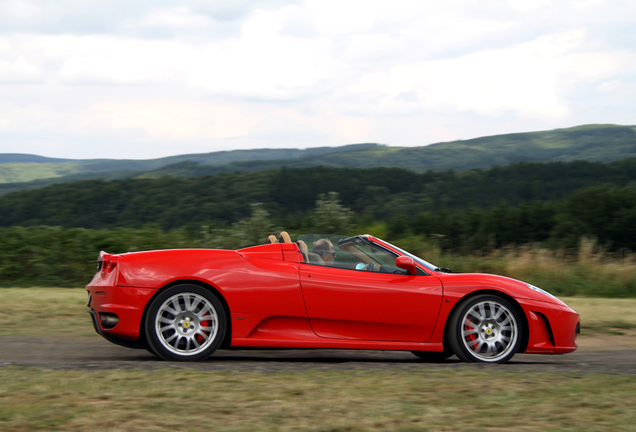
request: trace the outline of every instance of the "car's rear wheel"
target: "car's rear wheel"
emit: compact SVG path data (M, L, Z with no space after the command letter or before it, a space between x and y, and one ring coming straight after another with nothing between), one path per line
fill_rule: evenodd
M411 351L411 353L424 360L428 362L440 362L445 360L454 354L448 351L440 352L416 351Z
M521 345L522 323L517 312L507 301L499 297L491 295L481 295L464 300L451 316L448 338L450 346L457 357L464 361L474 362L505 363L513 357Z
M220 345L225 335L226 327L226 316L222 304L215 295L208 290L198 286L185 284L172 287L159 294L150 305L146 318L145 327L148 343L152 351L162 359L174 361L199 361L208 358Z

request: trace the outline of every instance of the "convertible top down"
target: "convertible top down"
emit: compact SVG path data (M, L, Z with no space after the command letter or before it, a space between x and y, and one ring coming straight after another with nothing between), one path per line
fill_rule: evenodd
M368 235L349 237L326 235L300 235L295 243L284 231L278 239L271 235L268 243L237 250L182 249L138 252L115 255L101 252L98 258L98 270L87 287L89 311L96 331L111 342L130 347L145 348L166 360L203 361L220 348L239 348L254 347L407 350L426 360L437 361L455 355L463 361L502 363L511 359L515 353L560 354L575 351L580 327L578 314L557 298L537 287L506 277L484 274L456 274L427 262L389 243Z

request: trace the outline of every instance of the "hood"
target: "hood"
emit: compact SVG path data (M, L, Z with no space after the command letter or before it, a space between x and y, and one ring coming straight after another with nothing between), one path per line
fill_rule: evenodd
M454 288L458 289L471 291L475 288L484 289L491 289L503 292L515 298L522 298L567 306L565 303L550 293L540 288L528 283L511 278L497 275L476 273L437 273L436 271L435 276L441 280L444 285L445 290Z

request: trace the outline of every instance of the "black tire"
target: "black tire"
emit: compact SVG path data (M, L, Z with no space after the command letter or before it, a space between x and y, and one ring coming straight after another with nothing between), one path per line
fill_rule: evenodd
M515 308L507 301L500 297L492 295L480 295L463 300L450 317L448 340L451 348L458 358L467 362L506 363L515 355L521 343L523 331L522 322Z
M441 362L452 356L454 352L446 352L448 351L440 352L416 351L411 351L411 353L420 358L428 362L434 363Z
M221 303L215 295L208 290L196 285L183 284L171 287L160 293L152 302L148 310L145 323L146 338L151 351L164 360L175 361L199 361L204 360L213 354L218 348L224 339L227 327L225 311Z

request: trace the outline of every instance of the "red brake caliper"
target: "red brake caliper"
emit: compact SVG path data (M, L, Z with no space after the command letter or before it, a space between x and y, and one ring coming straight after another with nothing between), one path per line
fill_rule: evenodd
M472 342L476 340L477 338L477 337L476 333L472 333L465 337L468 342ZM464 331L466 331L471 330L471 326L470 328L465 322L464 327ZM470 318L467 318L467 322L471 322Z
M201 344L205 341L204 337L200 334L196 334L195 337L198 343ZM203 327L209 327L211 323L210 321L203 321L199 324ZM203 331L207 334L210 332L206 330L207 331Z

